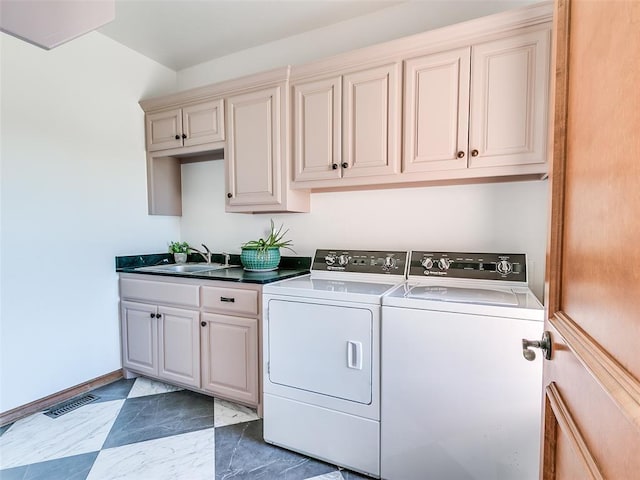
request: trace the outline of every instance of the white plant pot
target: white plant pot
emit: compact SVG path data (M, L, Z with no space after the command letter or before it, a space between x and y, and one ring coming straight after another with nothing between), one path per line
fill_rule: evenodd
M174 253L174 257L175 263L179 264L188 262L187 261L187 253Z

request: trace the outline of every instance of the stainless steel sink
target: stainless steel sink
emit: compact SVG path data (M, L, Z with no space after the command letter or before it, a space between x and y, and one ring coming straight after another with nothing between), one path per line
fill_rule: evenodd
M141 267L136 268L137 271L163 272L168 273L181 273L186 274L195 273L199 273L233 267L232 265L227 266L217 263L211 263L209 264L172 264Z

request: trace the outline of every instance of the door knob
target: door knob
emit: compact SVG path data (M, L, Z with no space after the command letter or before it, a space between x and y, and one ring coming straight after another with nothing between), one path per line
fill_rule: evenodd
M540 348L542 351L546 360L550 360L552 351L552 345L549 332L545 331L542 336L542 339L538 341L534 341L525 339L522 339L522 343L523 353L524 358L529 361L533 361L536 357L535 351L529 349L531 347L536 348Z

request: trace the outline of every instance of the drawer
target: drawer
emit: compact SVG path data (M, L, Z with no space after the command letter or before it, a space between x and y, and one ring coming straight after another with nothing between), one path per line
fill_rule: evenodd
M247 290L232 288L214 287L202 286L202 304L205 309L239 314L258 315L258 292L254 290Z
M159 282L126 278L120 278L120 298L142 301L155 304L172 304L199 308L200 305L199 298L199 285L175 283Z

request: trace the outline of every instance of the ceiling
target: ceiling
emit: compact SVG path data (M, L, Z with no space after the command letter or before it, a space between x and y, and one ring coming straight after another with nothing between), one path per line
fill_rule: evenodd
M116 0L116 17L114 21L98 29L99 32L176 71L210 60L263 44L360 16L405 2L397 0L265 0L261 1L239 0Z

